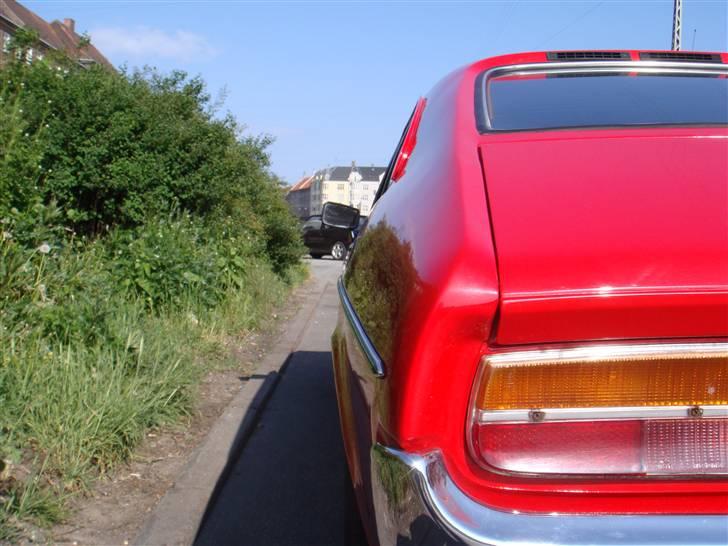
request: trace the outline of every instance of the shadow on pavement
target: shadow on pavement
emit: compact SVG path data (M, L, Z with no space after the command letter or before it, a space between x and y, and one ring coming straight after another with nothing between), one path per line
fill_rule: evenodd
M230 452L228 463L218 482L195 540L197 546L238 544L321 545L345 544L346 521L352 518L345 501L348 478L340 431L330 352L298 351L291 354L282 374L272 374L266 380L279 381L269 400L256 400L253 406L266 405L248 438L238 437Z

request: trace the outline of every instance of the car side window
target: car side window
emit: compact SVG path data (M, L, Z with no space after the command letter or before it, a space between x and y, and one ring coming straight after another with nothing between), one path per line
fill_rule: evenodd
M308 231L321 229L322 223L320 217L312 217L305 222L302 227L302 231L306 232Z

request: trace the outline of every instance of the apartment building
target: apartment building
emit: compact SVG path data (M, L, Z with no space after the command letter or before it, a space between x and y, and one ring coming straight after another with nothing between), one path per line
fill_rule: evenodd
M311 200L310 194L311 192L311 186L314 176L305 176L291 187L286 194L286 200L292 213L300 219L307 219L311 214L310 210Z
M310 215L320 214L324 203L329 202L341 203L358 208L363 216L369 216L379 184L386 170L386 167L359 167L353 161L350 167L338 166L331 167L317 171L312 177L310 185Z
M387 168L370 166L368 167L355 167L356 171L352 173L350 183L350 195L349 204L359 209L362 216L368 216L371 210L377 190Z

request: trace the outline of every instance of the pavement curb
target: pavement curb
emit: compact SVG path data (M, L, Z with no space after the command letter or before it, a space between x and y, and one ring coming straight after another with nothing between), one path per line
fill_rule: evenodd
M289 323L275 346L263 359L251 377L217 420L202 443L191 456L185 468L146 520L132 544L156 546L192 545L207 510L226 474L230 461L235 459L251 435L287 364L306 333L318 304L326 290L328 283L313 279L314 285L301 307Z

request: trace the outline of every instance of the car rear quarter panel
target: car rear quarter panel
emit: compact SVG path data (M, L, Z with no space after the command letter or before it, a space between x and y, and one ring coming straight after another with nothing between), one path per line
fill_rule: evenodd
M461 445L462 423L467 411L468 392L461 392L462 385L471 383L497 306L497 275L473 116L458 116L458 109L463 106L472 114L472 92L462 101L462 72L455 72L438 85L428 97L418 134L418 142L404 174L376 205L345 271L345 286L352 304L385 363L385 377L376 379L346 321L342 319L334 336L334 345L342 348L334 357L348 461L364 513L369 509L369 449L374 441L414 451L445 443L444 431L455 431L453 439ZM368 415L368 427L355 422L358 411Z
M474 117L459 115L462 73L455 73L441 83L430 95L418 132L418 143L409 161L405 175L392 185L375 207L366 230L358 242L345 276L345 286L357 312L385 363L387 377L375 383L387 411L374 411L376 433L395 440L401 447L418 449L439 440L439 431L446 430L445 422L454 416L446 405L433 404L432 390L456 384L449 379L443 385L442 378L472 373L489 331L498 296L496 266L474 130ZM471 92L465 107L473 112ZM463 361L472 363L469 370L464 370ZM455 412L460 417L464 407Z

